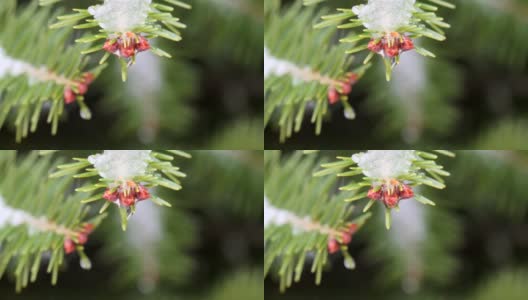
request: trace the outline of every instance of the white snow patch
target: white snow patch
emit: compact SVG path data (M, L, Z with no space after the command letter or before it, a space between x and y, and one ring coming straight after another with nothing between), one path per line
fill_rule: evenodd
M282 76L287 74L291 72L291 70L299 68L296 65L288 61L277 58L272 55L269 50L265 46L264 51L264 73L265 79L273 75L278 76Z
M295 85L300 83L304 81L310 81L306 76L306 74L314 73L310 67L301 67L291 62L276 57L271 54L268 48L264 47L264 77L267 78L270 76L281 76L288 75L292 77L292 83Z
M151 10L150 5L153 0L105 0L103 5L95 5L88 8L88 12L93 15L103 29L114 32L120 32L120 33L133 31L136 28L145 24L148 14Z
M96 154L88 157L88 161L94 165L101 177L114 180L124 180L131 179L137 176L145 175L150 159L151 150L106 150L101 154Z
M14 76L27 75L30 80L30 84L38 81L42 81L41 77L42 73L47 73L46 67L37 68L30 64L26 62L8 56L4 49L0 47L0 78L7 76Z
M417 158L414 150L369 150L369 151L356 154L352 156L353 161L357 163L362 170L364 175L371 178L382 179L394 179L401 175L407 174L410 170L413 160Z
M266 196L264 198L264 226L265 228L271 225L279 226L286 225L290 225L293 229L293 233L298 234L306 231L307 229L302 226L302 224L309 224L314 223L309 216L300 217L286 210L281 209L276 207L271 204Z
M393 32L404 26L409 25L414 9L415 0L369 0L368 4L358 5L352 8L353 11L363 23L364 26L368 29L384 33Z
M5 203L3 198L0 195L0 228L7 226L14 226L27 225L29 229L28 232L32 235L35 231L39 231L39 228L34 225L42 222L47 220L44 218L37 218L31 215L24 211L14 208L10 206Z

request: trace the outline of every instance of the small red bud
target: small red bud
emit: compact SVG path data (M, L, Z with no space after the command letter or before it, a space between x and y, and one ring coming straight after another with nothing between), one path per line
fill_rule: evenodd
M382 196L381 189L378 189L373 187L373 188L370 189L367 194L367 197L373 200L379 200Z
M348 230L349 233L353 234L357 231L358 227L358 225L354 223L353 223L349 225Z
M414 197L414 193L411 187L407 186L409 185L402 184L402 190L401 190L399 195L401 199L408 199Z
M84 245L88 240L88 235L85 233L80 233L78 236L78 242L79 244Z
M348 232L344 232L346 233L343 233L342 238L343 244L347 245L348 244L352 241L352 234Z
M348 77L348 83L353 84L358 80L358 75L354 73L350 73Z
M64 242L64 249L66 254L70 254L74 252L75 250L75 244L70 238L66 238Z
M88 85L92 83L93 82L95 78L93 74L88 72L83 74L83 82L87 84Z
M88 90L88 85L85 83L79 83L78 86L78 90L80 95L85 95Z
M351 84L347 82L343 82L341 86L342 88L343 94L348 95L346 94L350 94L352 90L352 86Z
M136 199L134 195L131 193L129 193L129 194L125 196L126 195L121 195L120 198L120 202L123 206L127 206L127 207L132 205L135 204Z
M138 186L138 192L137 190L136 196L139 202L140 201L145 200L150 198L151 196L147 188L146 188L141 185Z
M328 91L328 100L330 104L334 104L338 102L340 96L337 90L333 87L330 87Z
M400 52L399 46L395 43L391 46L393 47L389 47L386 43L386 45L384 45L384 51L385 55L391 58L398 56Z
M133 57L135 54L135 46L133 45L128 45L128 47L124 47L124 46L122 43L119 47L120 55L126 58Z
M334 254L338 252L340 247L339 244L336 239L332 238L328 240L328 251L330 254Z
M401 44L401 50L404 51L408 51L414 49L414 44L411 38L404 36L403 38L403 42Z
M103 46L103 48L104 50L113 54L114 53L119 49L119 46L117 40L107 40Z
M76 95L70 87L66 87L64 91L64 100L66 104L70 104L76 101Z
M376 40L372 39L368 44L368 49L373 52L377 53L381 51L382 49L382 44L380 40Z
M84 225L82 231L83 233L90 234L94 229L94 225L90 223L88 223Z
M110 189L107 189L104 193L102 197L108 201L112 202L118 199L118 195L117 191L112 192Z
M396 207L399 201L399 196L395 193L389 194L387 191L383 196L383 201L387 208L392 208Z
M139 41L136 46L136 49L140 52L146 51L150 49L151 48L149 42L145 37L141 36L139 36Z

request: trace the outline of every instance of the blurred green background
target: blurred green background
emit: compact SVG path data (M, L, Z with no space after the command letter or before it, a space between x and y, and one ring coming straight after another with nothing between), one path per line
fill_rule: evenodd
M528 122L528 1L524 0L449 0L458 6L455 10L440 8L436 13L452 26L446 31L447 39L444 43L421 38L418 42L438 55L436 59L423 58L412 53L403 53L400 65L396 67L391 84L385 81L383 63L378 59L373 60L374 64L365 77L353 87L349 102L356 109L357 120L348 120L344 117L342 105L334 105L320 136L314 134L314 127L307 118L300 133L296 134L284 144L279 144L279 131L271 126L266 127L265 142L267 149L318 149L371 148L401 149L418 146L440 146L455 149L527 149L521 140L525 140ZM317 9L324 9L331 12L338 8L348 8L367 1L359 0L348 1L336 0L327 0L317 5ZM360 65L367 53L358 54L354 67ZM295 1L282 1L285 6ZM311 115L311 110L307 109L306 113Z

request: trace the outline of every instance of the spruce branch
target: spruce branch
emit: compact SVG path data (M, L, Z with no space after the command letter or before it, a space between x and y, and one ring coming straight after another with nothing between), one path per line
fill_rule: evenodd
M455 6L444 0L428 0L428 2L412 0L369 0L367 4L358 5L348 9L338 9L339 13L323 16L323 21L316 25L315 28L322 28L330 26L336 26L341 29L350 30L349 34L339 41L346 44L352 44L346 53L352 54L367 50L371 50L364 62L368 63L377 54L383 59L386 70L386 80L390 81L393 68L400 63L400 57L404 52L412 50L426 57L436 57L433 53L426 49L416 45L413 40L424 37L439 41L446 39L444 30L451 27L443 18L436 15L439 6L454 9ZM305 0L305 4L309 5L322 1ZM364 27L362 31L357 30L358 27Z
M213 288L204 299L207 300L224 300L241 299L264 300L263 286L262 270L253 270L248 268L235 271L235 272L225 277L220 283L216 284Z
M121 218L122 229L125 231L127 227L127 221L135 212L138 201L150 200L157 205L171 207L170 203L150 193L149 189L156 187L162 187L177 191L182 188L180 178L186 177L185 173L181 172L179 167L174 166L172 161L177 157L191 158L189 154L176 150L166 150L162 152L147 150L106 150L102 153L92 155L87 158L74 158L74 163L59 165L57 171L49 176L55 178L66 176L83 179L87 178L98 179L89 181L86 185L76 189L77 192L88 193L81 203L88 203L100 200L106 200L99 212L103 213L112 203L118 206ZM92 196L93 191L98 191ZM105 190L102 194L101 189Z
M295 4L285 10L268 14L266 21L264 53L265 67L264 73L265 79L264 85L265 93L265 113L264 120L266 127L273 119L273 125L280 128L280 138L282 142L294 132L300 131L305 115L311 112L311 122L315 124L316 134L320 134L323 120L329 113L332 106L340 102L343 107L345 116L349 119L355 119L355 113L348 101L348 95L356 83L362 76L369 64L350 70L353 59L344 54L344 46L336 46L331 43L337 34L335 28L328 28L324 30L311 30L312 22L317 16L313 9L303 9L300 4Z
M340 252L343 254L345 267L352 270L356 264L347 250L354 234L365 222L370 214L365 214L356 218L352 218L353 207L344 201L342 195L332 195L337 182L337 177L329 177L322 179L308 177L319 163L312 157L303 156L301 152L297 152L290 157L282 159L279 152L273 151L265 151L265 179L264 224L265 228L264 239L266 245L264 257L264 271L265 275L272 272L280 278L280 285L282 292L294 282L299 281L306 265L311 262L311 272L315 273L317 285L321 282L323 268L329 263L330 255Z
M121 63L122 81L127 81L127 68L135 63L137 54L148 50L159 56L171 58L170 54L159 48L153 46L149 40L159 37L177 42L182 40L181 30L187 26L172 14L175 8L191 9L190 5L178 0L162 0L158 1L146 0L105 0L102 4L91 6L86 9L74 9L75 13L58 17L58 22L49 27L53 29L73 26L74 29L89 29L98 28L97 32L75 41L79 43L98 43L80 53L87 54L101 51L107 51L100 61L101 65L112 55L118 57ZM61 0L41 0L40 5L48 5Z
M0 155L0 169L2 174L10 174L0 179L0 277L6 272L16 278L16 290L19 291L30 283L36 281L40 269L44 266L43 262L47 261L47 272L52 274L52 284L56 284L59 269L64 263L66 254L77 252L81 259L81 267L88 270L92 265L83 250L83 244L87 241L89 233L99 224L104 215L89 219L87 217L88 208L80 203L80 195L67 196L72 186L72 179L48 180L47 175L53 162L48 158L41 158L35 152L24 157L16 158L16 151L3 151Z
M47 123L51 124L51 134L56 134L58 127L59 120L68 106L75 102L79 105L81 118L91 119L91 113L83 96L87 91L90 84L100 73L105 65L87 71L87 59L79 57L78 52L84 50L88 45L70 47L66 46L67 40L71 35L72 30L68 29L53 31L46 29L49 20L52 16L48 9L39 8L34 3L27 6L16 9L16 0L6 0L0 7L0 25L3 29L0 33L0 128L7 122L16 128L16 138L19 142L31 132L36 132L42 114L47 111Z
M355 154L350 157L338 157L337 161L320 165L323 169L313 174L315 177L331 175L338 177L356 177L360 175L365 176L358 180L354 180L338 188L348 195L344 201L351 202L367 198L370 200L362 211L367 212L375 202L382 202L385 207L385 221L387 229L390 229L391 221L391 209L399 210L400 200L413 199L425 205L435 205L435 203L414 190L417 186L426 185L438 189L446 188L442 177L451 175L435 162L438 157L435 153L413 150L369 150L369 151ZM452 157L453 153L443 150L435 150L436 153Z

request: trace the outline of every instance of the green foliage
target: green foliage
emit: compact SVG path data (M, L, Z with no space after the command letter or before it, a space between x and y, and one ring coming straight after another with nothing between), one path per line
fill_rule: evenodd
M236 62L243 66L255 68L261 66L262 58L262 38L264 30L263 9L263 0L239 0L223 1L195 0L193 4L193 8L185 17L186 23L190 24L188 31L188 36L192 36L192 39L185 39L189 47L188 55L193 56L199 55L207 57L210 64L217 64L221 61ZM214 34L203 34L214 29Z
M422 1L416 1L410 24L395 29L395 33L398 33L397 39L401 39L400 35L404 34L412 39L425 37L439 41L446 40L444 29L450 28L450 25L444 22L443 18L437 16L436 12L439 6L455 9L455 6L443 0L428 0L432 3L425 3ZM372 40L380 43L382 38L388 37L392 39L391 32L380 32L366 28L360 32L354 31L339 41L346 44L352 44L346 53L352 54L368 49L368 43ZM338 28L348 30L364 26L363 21L356 17L356 13L351 9L338 9L339 13L328 15L322 17L323 21L315 26L315 28L322 28L330 26L337 26ZM390 81L393 68L400 62L400 58L398 54L396 57L382 56L386 69L386 80ZM414 45L414 50L421 55L428 57L436 57L433 53L421 47ZM366 64L377 54L371 51L363 63ZM304 0L305 4L312 4L322 1Z
M517 72L521 72L526 68L526 64L528 60L528 43L525 42L528 36L527 2L523 0L508 0L502 1L500 6L493 2L474 0L466 1L458 0L457 7L451 23L456 24L451 31L451 38L455 41L453 45L458 53L468 57L472 63L478 66L484 61L490 61L499 64ZM497 41L497 46L493 47L489 46L491 41ZM467 28L478 28L478 34ZM466 46L471 44L471 48ZM460 44L458 41L464 41Z
M191 9L191 6L181 1L175 0L162 0L151 3L151 9L145 22L142 26L135 28L130 28L131 32L137 35L141 34L150 39L161 37L178 43L182 39L181 30L186 28L186 25L180 22L180 19L173 16L173 12L175 8ZM73 26L74 29L90 29L99 27L97 34L90 35L76 40L79 43L92 43L103 40L103 43L99 42L94 46L81 52L83 54L91 53L103 50L104 41L114 39L120 36L126 39L126 32L115 32L102 28L97 20L89 13L87 9L74 9L75 13L57 17L59 21L50 27L53 29ZM123 81L127 80L127 67L135 62L135 56L130 60L123 58L120 59L122 68L121 67ZM170 54L161 49L151 45L150 51L159 56L171 58ZM111 54L106 52L100 62L101 65L109 58ZM41 5L48 5L57 2L56 0L49 1L45 0L41 0Z
M167 150L163 152L151 152L146 174L132 178L125 178L135 183L139 183L148 188L160 186L166 188L177 191L182 188L180 178L186 177L186 174L180 171L179 167L174 166L172 162L176 156L187 158L192 157L184 152L176 150ZM110 206L111 202L107 201L103 198L103 193L99 192L92 196L93 191L104 189L107 190L115 190L116 182L111 179L103 178L87 158L73 158L76 162L68 164L58 165L58 171L50 175L51 179L66 176L71 176L74 178L97 178L97 181L92 181L83 186L76 189L77 192L88 193L81 202L88 203L104 199L104 203L99 212L102 213ZM135 204L129 207L119 206L121 218L122 229L126 230L128 216L135 211ZM149 200L158 205L171 207L170 203L152 194Z
M466 200L452 204L467 209L477 217L485 219L489 216L500 216L508 219L512 222L518 222L527 216L528 208L528 200L525 196L527 192L527 188L525 179L528 174L528 153L523 151L474 150L476 151L460 151L460 161L455 167L450 185L457 196ZM477 211L472 210L477 205L481 209ZM469 190L464 187L469 185L473 188Z
M213 136L208 147L210 149L242 149L255 150L264 149L264 134L262 126L262 119L258 118L253 119L243 119L233 122L222 129ZM243 139L239 138L241 137L246 137Z
M262 286L263 279L261 271L253 270L238 270L226 278L210 291L210 295L204 299L209 300L230 300L247 299L264 300L264 292Z
M192 66L180 57L167 61L162 60L150 54L142 54L143 58L136 63L129 71L127 84L118 83L117 88L114 80L118 69L99 80L107 93L107 99L101 103L101 110L108 115L112 116L116 120L111 129L113 135L119 145L129 145L134 148L138 143L130 143L130 136L138 136L141 144L150 144L154 141L158 141L161 148L174 144L173 137L183 135L193 128L193 123L197 118L196 113L191 104L196 100L197 88L199 84L199 74Z
M363 113L371 112L376 119L375 126L375 136L385 139L390 139L396 136L402 136L402 140L408 144L414 144L421 139L429 140L435 137L448 135L455 127L456 123L461 117L455 105L455 101L462 91L462 75L458 69L441 57L430 61L414 53L408 53L406 62L399 65L393 72L393 79L388 83L379 80L381 68L377 68L375 72L370 72L364 79L368 91L368 95Z
M472 146L472 148L477 149L499 150L504 149L504 150L515 149L528 149L528 140L524 138L528 128L528 123L522 119L506 119L504 120L493 124L486 130L482 132Z
M352 70L350 69L353 59L344 54L344 46L333 46L333 41L336 37L336 30L332 28L321 30L315 30L311 28L315 19L320 15L312 9L303 8L298 3L286 8L269 13L266 20L266 28L264 36L266 62L264 89L265 93L265 101L264 124L280 128L280 141L292 136L293 132L299 132L306 114L311 114L310 122L315 124L315 133L320 135L323 121L331 109L328 96L329 90L334 89L341 92L352 73L357 77L353 82L361 77L368 65ZM343 93L340 97L340 102L343 106L345 115L349 119L355 119L355 113L348 101L347 96ZM272 57L294 65L296 69L283 73L285 66L280 67L271 61ZM274 74L273 68L280 68L279 74Z
M520 270L505 270L493 276L480 286L479 289L468 299L475 300L484 300L503 299L520 300L525 299L528 292L528 288L526 284L528 278L528 274L526 270L518 269Z
M7 121L9 125L16 128L16 138L19 142L31 132L36 132L42 115L47 111L47 123L51 124L51 133L56 135L59 121L67 109L64 100L64 90L68 87L77 90L76 82L82 77L83 73L88 72L97 77L105 65L91 70L86 69L87 59L78 56L78 52L84 50L88 45L70 47L65 45L73 32L69 29L53 31L47 29L48 22L52 16L48 9L39 8L35 3L16 9L16 0L5 0L0 7L0 47L4 50L6 55L29 64L38 75L29 76L25 73L14 76L8 75L0 78L0 128ZM89 119L91 114L82 97L77 97L77 103L81 109L81 117ZM38 76L42 80L36 80L34 76Z
M63 247L66 238L76 239L74 233L88 223L97 226L102 218L87 219L87 208L80 203L81 195L67 196L72 184L72 179L49 180L47 176L52 164L50 158L41 158L35 152L24 157L16 158L16 151L2 151L0 155L0 172L10 176L3 176L0 182L0 195L7 206L29 215L34 223L29 224L25 222L18 225L7 222L11 217L14 222L16 216L7 216L6 225L0 226L0 276L6 271L16 279L16 288L18 292L30 282L36 281L39 271L47 261L47 273L51 274L52 284L56 284L59 268L64 265L66 259ZM80 247L78 251L81 256L81 266L89 268L90 263Z
M442 166L436 163L437 155L429 152L416 151L411 167L408 173L400 175L396 178L374 178L367 175L359 180L351 179L346 185L342 185L339 190L343 191L346 196L345 201L350 202L360 200L367 198L368 193L374 189L380 191L381 180L395 180L399 183L404 183L409 186L414 187L422 185L426 185L438 189L446 188L442 176L450 176L449 172L445 171ZM337 161L323 164L321 165L322 169L314 174L315 177L333 175L340 177L354 177L361 176L366 172L350 157L339 156ZM414 197L412 199L427 205L436 205L433 201L418 193L414 193ZM391 208L386 205L385 216L387 229L390 229L391 219ZM377 200L371 198L362 211L367 212ZM438 153L449 156L454 156L453 153L443 150L434 150ZM395 209L399 210L398 204Z
M124 234L119 228L119 220L113 219L110 225L105 227L101 237L105 243L102 253L101 259L107 263L116 266L107 279L113 287L125 288L132 285L139 285L144 292L149 292L162 284L169 284L173 287L189 283L189 274L196 271L196 260L189 254L190 249L196 245L199 236L198 225L195 219L186 211L175 205L169 209L160 211L159 214L149 214L136 220L145 208L142 203L138 209L137 215L128 222L129 230ZM153 232L142 229L146 226L150 228L152 223L158 223L161 240L153 241L151 236ZM159 210L156 205L149 210ZM168 257L171 261L170 265L165 261Z
M430 285L436 285L454 282L454 276L460 268L460 262L453 252L461 243L462 238L461 223L449 209L449 205L444 204L438 207L422 206L416 210L407 211L408 205L415 205L411 202L401 203L401 210L395 213L390 231L386 230L383 218L372 218L365 230L365 242L367 246L365 251L370 261L376 263L377 269L375 270L374 285L387 289L401 287L405 293L414 293ZM450 200L443 197L444 203ZM379 211L384 210L380 206ZM461 158L457 157L457 161Z
M215 215L224 215L227 213L234 215L255 218L261 218L263 208L261 199L262 195L263 171L263 155L262 151L227 151L192 151L193 157L192 163L185 166L188 174L208 174L207 184L207 188L203 189L187 189L183 193L185 198L198 198L193 203L189 203L190 206L204 208L215 208L209 212ZM199 186L203 185L204 177L190 176L186 183L190 185ZM227 207L225 203L231 203Z
M316 277L316 283L320 285L323 269L329 264L330 256L328 248L329 239L335 238L341 241L343 232L352 224L361 227L369 216L368 213L352 220L353 207L343 201L343 195L332 195L338 180L334 177L315 178L309 177L319 163L314 156L303 156L301 152L297 152L289 157L283 159L278 151L265 151L265 199L274 207L293 214L296 219L282 224L276 224L270 219L274 216L265 216L265 225L264 240L266 244L264 259L264 274L272 273L280 278L280 285L282 292L294 282L300 281L304 269L311 261L311 271ZM348 246L343 244L340 247L345 260L345 267L351 269L355 267L354 261L347 251ZM270 214L274 212L264 212Z

